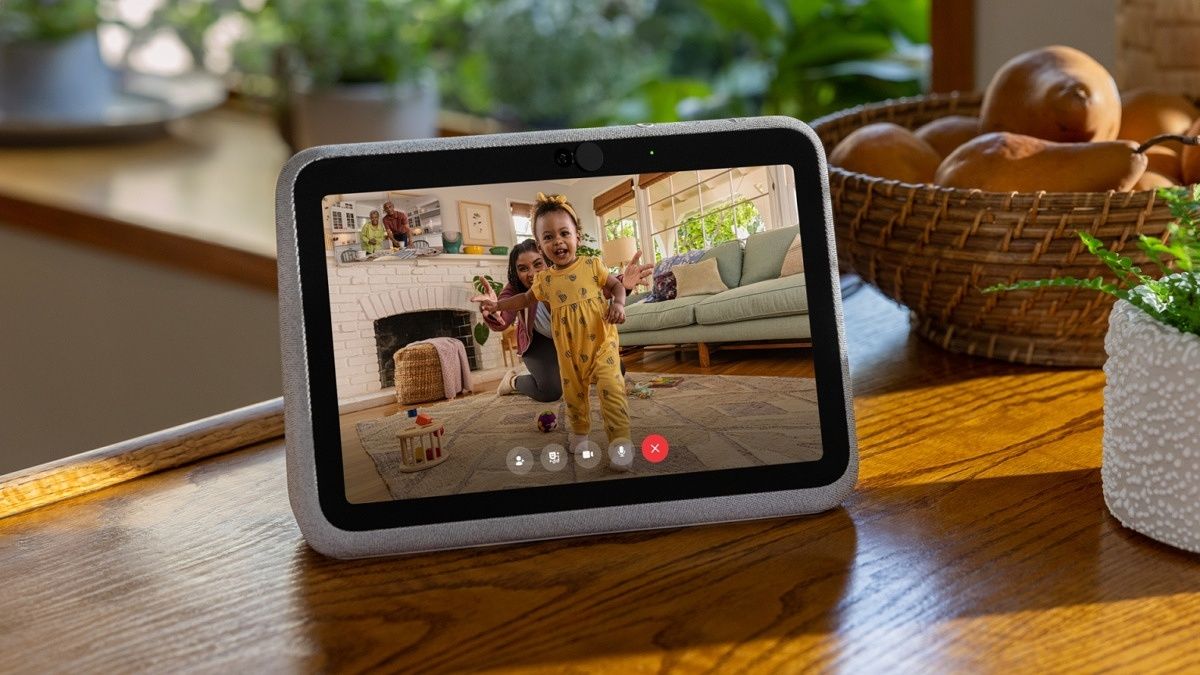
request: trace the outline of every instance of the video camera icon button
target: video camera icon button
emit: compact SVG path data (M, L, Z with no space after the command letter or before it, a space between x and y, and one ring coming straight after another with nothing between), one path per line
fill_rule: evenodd
M664 461L667 457L669 453L669 444L667 440L664 436L657 434L652 434L645 437L642 444L642 454L645 459L652 463L658 463Z
M600 447L594 442L590 440L581 441L577 446L577 451L575 455L576 463L584 469L594 469L598 467L603 460Z

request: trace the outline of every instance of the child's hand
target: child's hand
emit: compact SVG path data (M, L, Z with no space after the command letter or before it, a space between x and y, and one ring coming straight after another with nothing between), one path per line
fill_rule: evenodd
M613 324L623 324L626 320L624 303L611 302L605 316L605 322Z

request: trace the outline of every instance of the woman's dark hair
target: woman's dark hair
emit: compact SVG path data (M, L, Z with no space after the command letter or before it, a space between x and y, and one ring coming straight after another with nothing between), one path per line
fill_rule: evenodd
M522 254L528 252L535 252L541 255L541 250L537 243L534 239L528 239L515 245L510 253L508 268L508 280L510 285L519 292L525 292L529 290L522 282L517 271L517 261Z

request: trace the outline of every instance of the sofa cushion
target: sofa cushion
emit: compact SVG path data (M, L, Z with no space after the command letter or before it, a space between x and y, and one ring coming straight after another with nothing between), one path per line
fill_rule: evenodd
M740 285L744 286L779 277L784 259L790 244L799 232L798 225L774 230L770 230L752 235L746 241Z
M713 296L706 296L695 308L696 323L707 325L728 323L773 317L807 313L807 296L805 275L801 273L742 286Z
M640 302L626 307L626 322L618 327L620 332L649 331L688 326L695 323L694 307L701 301L716 296L692 296L673 300L650 303Z
M674 266L671 273L675 275L677 282L677 298L700 295L713 295L730 289L721 278L716 260L712 258L695 263L678 265Z
M740 283L742 273L743 257L742 243L736 239L716 246L710 249L700 258L700 262L710 259L715 259L723 282L729 288L736 288Z

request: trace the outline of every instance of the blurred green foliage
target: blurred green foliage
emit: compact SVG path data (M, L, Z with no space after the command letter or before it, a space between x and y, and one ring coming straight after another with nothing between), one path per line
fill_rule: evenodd
M299 72L317 86L364 81L404 82L431 71L437 76L445 107L500 119L519 127L558 127L780 113L808 119L855 104L920 93L925 85L930 0L265 0L162 0L154 24L172 26L202 64L206 31L232 13L244 17L251 29L235 48L234 84L267 82ZM0 0L0 40L60 38L97 26L96 9L111 0Z
M64 39L95 28L99 21L96 0L0 0L0 43L22 41L52 41Z
M442 79L445 99L470 112L508 118L533 126L593 125L642 121L669 121L737 115L782 114L809 119L855 104L921 93L927 81L929 0L510 0L475 3L464 16L464 24L475 38L455 58L455 71Z
M444 55L458 41L439 38L455 26L470 3L453 0L422 2L411 0L267 0L261 9L250 12L253 27L250 36L237 46L236 56L239 67L250 74L280 75L281 62L293 73L299 73L318 86L346 83L412 81L432 67L435 54Z

